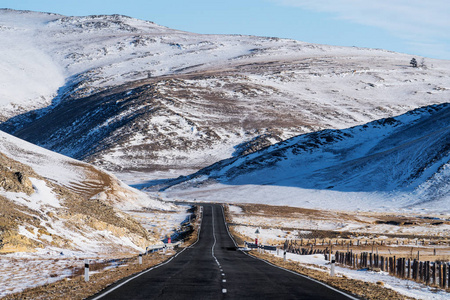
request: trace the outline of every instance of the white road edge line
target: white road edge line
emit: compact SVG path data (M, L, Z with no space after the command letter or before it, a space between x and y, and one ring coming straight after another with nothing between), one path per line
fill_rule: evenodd
M280 267L269 262L265 260L252 256L248 254L243 251L240 251L244 254L252 258L259 260L279 269L284 270L293 274L304 278L320 284L347 297L350 299L355 300L359 300L359 299L347 294L347 293L343 292L324 283L315 279L309 277L305 275ZM229 236L234 243L237 248L238 246L236 242L230 233L225 219L225 215L223 207L223 205L218 204L221 206L222 210L223 220Z
M202 223L200 223L200 227L199 227L197 240L191 245L188 247L184 248L184 249L173 256L167 261L153 267L142 272L138 274L109 290L92 299L93 300L101 299L102 298L113 291L133 280L146 273L160 267L169 263L170 262L180 254L184 252L185 250L190 248L194 246L199 240L201 229ZM202 209L201 215L201 219L203 222L203 211Z

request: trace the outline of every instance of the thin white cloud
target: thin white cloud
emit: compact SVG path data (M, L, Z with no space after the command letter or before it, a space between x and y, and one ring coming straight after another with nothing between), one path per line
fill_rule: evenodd
M271 1L282 5L293 6L315 11L335 14L337 18L353 22L359 24L381 28L400 38L404 39L412 45L414 44L429 45L431 53L434 47L438 47L440 52L447 52L447 58L450 58L450 1L446 0L374 0L370 1L358 0L273 0ZM422 52L427 47L420 47Z

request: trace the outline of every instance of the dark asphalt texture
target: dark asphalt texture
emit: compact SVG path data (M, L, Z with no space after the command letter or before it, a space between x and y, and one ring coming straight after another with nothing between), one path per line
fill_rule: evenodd
M171 261L142 275L115 289L121 282L116 283L101 293L89 299L237 299L350 299L345 295L316 282L272 266L264 262L251 257L236 249L234 242L230 237L225 225L222 206L205 203L203 207L203 217L199 240L191 247L186 249Z

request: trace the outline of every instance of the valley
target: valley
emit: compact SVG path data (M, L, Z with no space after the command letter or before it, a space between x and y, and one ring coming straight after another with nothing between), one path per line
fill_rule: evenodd
M15 275L24 277L0 291L0 297L15 294L25 289L68 279L74 267L86 257L100 262L131 259L151 246L165 243L192 219L191 204L219 203L225 207L228 225L239 242L255 240L255 229L261 229L264 243L282 245L287 240L322 240L322 246L349 240L380 243L380 253L396 256L382 242L397 246L399 256L422 250L428 259L449 260L450 214L449 179L450 61L425 58L419 67L410 66L411 55L378 49L321 45L280 38L237 35L209 35L186 32L121 15L100 15L73 17L49 13L0 9L0 54L3 58L0 62L0 266L10 266L0 282ZM175 252L150 257L148 267L170 259ZM433 290L421 287L419 298L427 298ZM36 276L40 265L46 265L50 271ZM438 248L438 258L429 251Z

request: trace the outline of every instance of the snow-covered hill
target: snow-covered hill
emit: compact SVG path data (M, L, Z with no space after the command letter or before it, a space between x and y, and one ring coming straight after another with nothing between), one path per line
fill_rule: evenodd
M408 65L412 56L382 50L325 46L284 39L233 35L203 35L173 30L153 23L118 15L106 16L68 17L52 14L7 10L0 10L0 56L0 109L1 118L8 121L1 124L0 129L52 150L99 165L116 172L126 173L137 171L146 173L145 178L161 178L192 172L222 159L253 151L299 134L329 128L340 129L403 113L421 106L447 102L450 94L450 61L425 59L426 67L412 68Z
M449 214L450 200L449 172L450 168L450 104L443 104L420 108L397 117L378 120L364 125L342 130L325 130L298 136L276 144L251 154L221 161L190 176L173 180L166 191L168 196L210 201L247 202L286 205L315 208L359 210L422 209Z
M153 237L135 220L121 210L148 208L163 210L171 209L173 205L167 205L125 185L113 176L92 166L46 150L14 137L0 131L0 253L16 252L51 251L78 252L84 255L106 253L113 251L121 252L142 250L151 243L156 242L159 237Z

